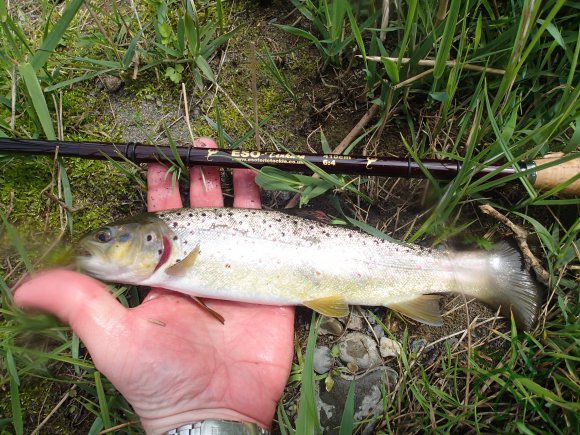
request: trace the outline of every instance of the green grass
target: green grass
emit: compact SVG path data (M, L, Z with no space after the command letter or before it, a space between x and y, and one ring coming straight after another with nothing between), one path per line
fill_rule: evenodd
M516 163L539 158L551 152L577 152L580 145L579 6L562 0L509 2L467 1L409 1L391 9L385 39L380 38L381 8L374 2L292 0L297 12L279 14L276 27L260 22L274 40L263 38L244 12L252 4L208 1L194 2L161 1L142 3L133 11L129 3L113 4L107 12L74 0L58 5L46 0L18 5L0 0L0 135L99 140L99 129L117 138L119 134L88 115L84 100L95 78L108 73L125 78L130 92L143 98L160 92L170 96L183 80L202 103L203 116L194 121L195 134L212 134L224 146L253 146L254 126L248 68L235 54L247 55L246 38L257 39L260 133L270 148L279 143L290 152L306 151L308 145L328 154L364 114L352 108L376 103L381 111L346 151L410 155L416 160L435 157L460 161L463 167L455 179L446 184L431 178L427 192L424 183L331 176L318 170L318 179L265 168L258 178L263 188L301 193L301 205L329 198L349 222L382 237L376 226L405 241L434 244L448 240L476 240L483 245L511 236L502 225L479 213L477 204L490 204L531 233L530 241L550 277L537 329L520 333L505 323L474 319L480 325L432 346L438 353L433 361L411 351L410 342L424 331L410 324L388 333L404 345L399 359L387 362L400 373L399 387L384 392L377 432L457 432L578 433L580 404L578 301L580 199L553 195L564 185L539 193ZM141 172L132 166L91 162L0 158L0 271L0 387L11 398L0 403L0 432L31 433L50 410L57 410L44 427L44 433L75 433L75 423L82 420L83 432L92 433L137 420L127 403L95 369L78 337L49 317L27 317L12 304L9 287L27 271L44 267L59 248L38 242L65 239L140 206ZM276 425L282 433L318 433L313 385L325 380L311 372L317 325L313 317L308 336L297 340L297 357L285 396L278 408ZM493 162L518 169L509 179L475 178L474 173ZM364 423L353 422L353 409L346 407L340 432L360 431ZM135 289L118 296L127 306L139 303ZM424 197L425 209L405 215L419 196ZM381 218L366 222L368 209L383 211ZM123 427L123 433L142 433L138 423ZM387 313L380 323L396 325L396 317ZM500 69L502 74L480 71L472 66ZM437 15L441 5L448 5L444 20ZM175 167L174 180L188 171ZM45 404L37 401L48 390ZM321 132L303 139L320 126ZM98 183L87 182L90 173ZM96 104L110 104L103 97Z

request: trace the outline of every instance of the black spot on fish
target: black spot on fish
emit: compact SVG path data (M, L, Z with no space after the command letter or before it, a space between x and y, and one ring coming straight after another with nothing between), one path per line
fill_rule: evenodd
M231 269L231 265L226 263L225 266L225 268L229 269L230 267Z
M175 242L178 238L178 236L174 236L173 239Z
M314 228L313 224L312 226L311 224L309 227L310 230L313 230Z
M255 215L256 213L256 211L252 211L251 214Z
M217 216L221 218L223 215L222 213L217 213Z
M205 217L206 215L205 211L204 213L203 211L201 214L202 217Z
M284 237L285 235L284 231L283 233L282 231L281 236Z
M174 228L178 226L178 223L177 222L173 222L173 226Z
M146 239L148 242L152 240L152 235L150 234L148 234L146 238Z
M177 216L181 216L181 212L177 212L176 214Z
M228 216L233 216L233 212L228 212Z
M176 259L176 263L179 262L181 262L181 259Z
M188 243L186 239L183 243L186 244Z
M249 216L246 212L244 215L244 217L248 217Z
M159 250L158 251L158 255L161 256L163 252L161 249Z
M190 218L193 217L193 213L189 213L189 215L188 215Z

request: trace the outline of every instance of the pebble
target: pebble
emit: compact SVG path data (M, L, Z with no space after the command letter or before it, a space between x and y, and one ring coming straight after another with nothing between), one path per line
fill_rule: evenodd
M427 340L423 338L422 338L414 340L411 344L411 351L416 354L428 344Z
M373 326L373 330L375 334L378 338L381 338L385 336L385 331L382 327L382 326L377 324Z
M317 346L314 351L313 358L313 368L316 373L321 374L327 373L332 367L333 363L330 349L326 346Z
M321 322L319 330L319 334L326 335L330 335L339 336L343 333L344 329L342 323L335 318L329 317L324 317Z
M350 363L355 364L359 368L364 370L382 365L382 362L376 342L370 337L361 333L355 332L346 335L339 343L339 355L341 360L346 364Z
M104 90L109 93L114 93L120 90L123 85L123 81L118 77L108 74L104 74L99 77L97 84L97 87Z
M402 347L400 343L394 340L385 337L381 337L379 346L380 354L383 358L390 357L395 357L399 355L402 351Z
M363 327L363 321L362 316L353 313L350 317L348 322L346 326L347 329L357 331L361 330Z

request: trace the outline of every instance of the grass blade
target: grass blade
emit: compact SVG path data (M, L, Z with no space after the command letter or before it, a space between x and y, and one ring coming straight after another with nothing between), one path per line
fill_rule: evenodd
M23 78L35 111L39 121L41 123L45 136L50 140L57 140L52 120L44 95L37 77L35 73L35 69L31 63L25 63L18 66L22 78Z
M453 0L450 7L446 21L441 44L437 52L436 60L433 75L437 79L441 78L446 68L446 63L449 58L449 55L455 34L460 7L462 2L459 0Z
M110 415L105 393L103 387L102 380L100 372L96 371L94 372L95 386L96 390L99 404L100 412L100 416L105 428L111 427Z
M354 408L355 388L356 382L352 381L348 391L342 416L341 421L339 435L349 435L353 433L354 427Z
M14 428L16 435L23 435L23 421L18 383L11 376L10 381L10 399L12 414L12 424Z
M53 28L50 34L44 40L39 48L31 59L30 63L34 72L44 67L48 59L59 43L70 23L76 14L78 10L84 2L84 0L72 0L69 5L65 10L59 20Z
M301 390L296 425L296 433L307 435L320 433L315 397L315 384L313 367L314 349L316 345L317 330L316 323L316 313L313 311L308 338L306 353L304 361Z

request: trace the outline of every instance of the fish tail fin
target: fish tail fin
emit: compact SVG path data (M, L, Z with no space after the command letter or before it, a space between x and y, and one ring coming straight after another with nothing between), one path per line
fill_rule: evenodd
M484 254L484 268L486 276L487 285L482 289L472 292L467 289L465 291L466 295L474 297L495 308L500 307L500 313L508 318L513 314L515 322L520 329L531 331L537 320L541 303L542 288L522 266L522 258L519 252L503 241L491 251Z

